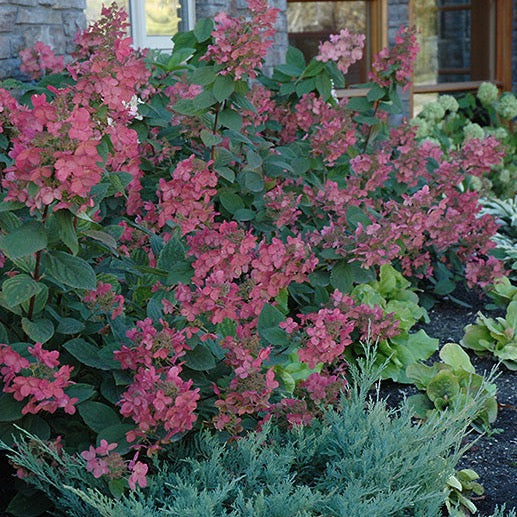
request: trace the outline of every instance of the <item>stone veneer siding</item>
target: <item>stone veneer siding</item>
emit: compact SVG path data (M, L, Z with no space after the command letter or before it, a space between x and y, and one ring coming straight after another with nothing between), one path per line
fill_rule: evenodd
M19 77L20 60L18 56L19 51L34 44L38 40L50 45L54 50L56 54L65 54L73 49L73 39L78 29L82 28L87 24L84 12L85 6L85 0L16 0L12 1L0 0L0 80L9 77Z

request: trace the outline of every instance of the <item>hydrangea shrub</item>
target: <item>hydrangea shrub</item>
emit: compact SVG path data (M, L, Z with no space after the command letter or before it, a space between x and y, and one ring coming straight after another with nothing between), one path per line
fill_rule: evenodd
M294 47L269 78L260 73L261 60L270 46L276 11L261 0L252 0L249 17L233 18L226 14L199 21L194 30L174 36L173 54L155 56L134 51L126 34L127 16L114 6L104 9L101 19L76 38L77 49L73 61L65 66L42 47L24 55L25 70L43 78L18 100L8 90L0 90L0 142L3 196L0 208L2 287L0 294L0 373L2 383L0 437L9 442L14 423L53 441L60 434L65 448L81 451L94 476L111 476L113 491L145 484L145 453L150 456L202 426L214 426L230 437L273 420L281 425L308 424L336 399L346 383L346 350L359 340L393 342L398 354L385 350L395 378L408 364L432 354L428 336L411 337L402 309L381 296L378 302L349 296L363 284L407 281L379 273L389 265L414 283L444 295L452 291L455 279L465 279L470 286L485 286L502 273L501 263L488 255L497 226L491 215L478 216L478 195L461 186L466 176L481 177L502 159L499 144L493 137L469 141L450 154L431 142L420 143L409 123L393 129L387 119L401 108L396 86L407 87L417 49L413 29L401 29L393 48L376 56L366 97L336 100L332 89L344 86L343 70L359 56L362 38L344 32L321 46L319 55L308 63ZM414 293L405 286L378 285L381 292L404 291L413 301Z

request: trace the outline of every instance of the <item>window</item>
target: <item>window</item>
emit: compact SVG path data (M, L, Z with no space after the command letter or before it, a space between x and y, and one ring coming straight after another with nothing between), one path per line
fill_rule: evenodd
M491 81L503 89L511 89L511 44L512 4L510 0L413 0L414 23L420 28L419 41L421 49L416 65L413 86L415 108L438 93L474 90L484 81Z
M318 54L319 42L327 40L329 35L337 33L347 27L351 32L362 33L366 35L366 39L363 59L351 66L347 76L348 84L367 82L367 74L370 67L373 55L386 45L386 0L288 0L287 7L287 20L289 44L301 50L308 60Z
M119 0L118 4L124 7L129 11L131 26L131 33L135 47L143 48L168 49L172 47L171 37L179 31L188 30L194 27L195 0ZM103 0L87 0L86 16L88 20L93 20L99 15Z

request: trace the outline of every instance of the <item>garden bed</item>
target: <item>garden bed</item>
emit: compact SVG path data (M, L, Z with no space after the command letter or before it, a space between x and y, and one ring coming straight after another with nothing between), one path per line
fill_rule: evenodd
M515 373L500 365L498 373L497 383L498 417L493 425L494 433L490 436L484 435L480 437L475 431L467 439L477 441L463 457L458 467L474 469L480 476L479 481L485 489L484 495L473 499L481 516L491 515L497 505L505 504L508 509L517 507L517 495L515 489L515 480L517 472L517 391L515 383ZM430 322L422 326L429 335L440 339L440 345L450 342L458 342L462 339L465 325L475 322L477 311L486 312L483 301L474 295L466 296L470 306L464 307L447 300L437 303L429 312ZM417 392L415 387L386 382L381 390L381 396L387 396L392 405L398 405L403 397ZM467 351L478 374L488 375L496 364L493 358L480 358L471 351ZM439 360L436 353L429 361Z

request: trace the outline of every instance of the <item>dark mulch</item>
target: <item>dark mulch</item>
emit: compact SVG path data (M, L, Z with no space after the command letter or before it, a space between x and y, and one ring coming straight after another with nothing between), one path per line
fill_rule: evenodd
M478 515L485 517L491 515L496 505L506 504L507 510L517 506L517 491L516 487L517 471L517 396L516 375L501 365L498 370L499 376L495 381L498 388L499 411L497 421L493 424L494 432L491 436L481 436L472 433L468 440L478 439L462 459L458 468L471 468L480 475L480 483L485 487L485 494L474 501L478 509ZM478 309L491 316L500 314L491 314L484 309L485 302L472 296L466 300L471 307L464 307L447 300L442 301L429 310L430 323L421 326L429 335L440 339L440 345L450 342L459 342L463 336L463 330L466 325L475 322ZM387 382L381 393L387 393L390 403L398 403L403 397L417 392L413 386L403 386ZM467 350L477 373L488 374L497 363L491 358L481 358Z

